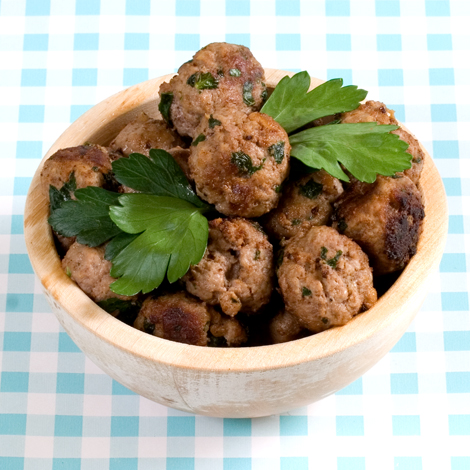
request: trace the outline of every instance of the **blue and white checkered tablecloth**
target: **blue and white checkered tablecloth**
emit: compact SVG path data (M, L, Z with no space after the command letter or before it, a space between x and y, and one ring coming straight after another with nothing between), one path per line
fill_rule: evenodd
M304 470L309 469L366 470L470 470L470 331L468 258L470 251L470 0L22 0L0 0L0 470L155 470ZM385 101L420 139L433 156L445 183L451 220L446 251L421 312L395 348L361 379L322 401L284 415L257 419L219 419L189 415L145 400L114 381L88 360L60 327L43 296L28 259L23 236L23 210L28 186L43 154L71 122L96 103L129 85L174 71L199 48L215 40L246 44L265 67L307 71L320 78L344 77L346 83L353 83L369 90L369 98Z

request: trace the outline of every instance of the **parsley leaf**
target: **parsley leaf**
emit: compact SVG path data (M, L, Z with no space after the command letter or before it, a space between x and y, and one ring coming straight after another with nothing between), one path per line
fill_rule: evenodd
M305 130L294 135L289 139L292 146L291 154L307 165L316 168L323 168L331 175L344 181L350 181L340 166L340 162L354 176L361 181L371 183L375 181L377 173L387 176L391 176L398 172L411 167L411 155L406 152L408 144L389 132L396 130L399 126L389 125L379 125L375 122L369 123L339 124L332 126L322 126Z
M115 174L116 179L121 183L143 193L178 198L189 202L199 207L204 207L206 206L195 193L189 184L187 179L179 166L170 154L163 150L151 149L149 158L143 155L136 153L130 155L129 158L120 158L112 163L113 170Z
M49 189L50 207L51 213L57 209L61 206L63 202L72 200L72 196L76 188L76 181L75 176L73 171L72 171L67 182L59 189L51 185L50 185Z
M206 208L199 208L189 202L171 197L163 197L140 194L126 194L119 197L120 206L111 206L110 217L120 229L127 233L139 235L126 246L113 260L112 277L121 277L110 286L114 292L125 295L133 295L141 291L147 293L159 286L166 275L171 284L183 276L192 264L197 264L205 253L208 237L208 220L201 214Z
M198 144L206 139L206 137L205 135L201 133L195 138L191 144L193 146L197 146Z
M56 232L66 237L76 236L79 243L94 247L99 245L122 232L110 218L109 213L109 207L117 202L119 194L108 191L102 188L90 186L82 189L79 189L74 192L76 200L70 200L63 202L61 206L52 212L48 220L49 223Z
M292 78L287 76L280 81L260 111L271 116L289 133L316 119L337 113L349 111L357 108L362 100L367 96L367 91L363 90L351 85L342 87L343 80L339 78L330 80L308 92L311 80L307 71L296 73Z
M276 163L278 164L282 163L284 156L284 147L285 143L283 141L279 141L268 148L268 154L273 157Z
M132 326L133 323L142 305L138 302L126 301L116 298L110 298L105 300L97 302L100 307L107 312L116 316L116 318Z
M239 173L245 176L251 177L255 172L263 168L264 161L258 166L254 166L252 160L250 156L241 151L232 153L231 163L236 165L238 167Z
M243 88L243 99L244 103L248 106L253 106L255 105L255 101L253 95L253 83L249 81L248 81L244 83Z
M233 77L239 77L241 76L241 72L240 70L236 68L233 68L229 70L229 75Z
M322 245L321 250L321 259L325 261L325 263L334 269L336 269L337 265L337 261L338 263L340 256L344 253L340 250L338 250L333 258L329 259L328 260L326 254L327 256L328 249Z
M159 102L158 108L162 116L167 123L171 122L170 114L170 110L173 99L173 92L169 92L167 93L162 93L161 95L160 104Z
M209 127L211 129L222 124L221 121L214 118L213 117L211 114L210 117L208 121Z
M301 195L310 199L315 199L321 194L323 189L323 185L320 183L315 182L312 178L306 184L299 187L299 192Z
M211 72L204 73L200 72L196 72L196 73L190 76L187 81L187 84L199 90L210 89L216 89L218 86L218 79L212 76Z

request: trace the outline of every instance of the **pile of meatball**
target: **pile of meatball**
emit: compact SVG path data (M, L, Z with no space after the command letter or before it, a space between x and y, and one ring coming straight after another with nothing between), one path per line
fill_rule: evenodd
M377 289L383 279L401 271L415 254L424 216L424 209L419 180L425 158L419 144L411 135L401 128L393 132L409 144L413 167L392 177L379 176L371 185L350 177L350 182L344 183L322 170L315 170L290 159L289 138L283 128L269 116L259 112L268 95L263 68L245 46L214 42L197 52L160 91L162 117L156 120L143 113L121 130L108 147L90 144L60 150L45 162L41 175L44 192L48 194L50 185L60 189L74 173L77 188L95 185L120 192L135 192L130 188L120 186L113 178L111 162L137 152L148 156L151 148L165 149L174 157L201 199L216 206L209 224L209 240L204 256L198 264L192 266L184 277L174 284L165 283L148 295L122 296L111 291L111 263L104 258L105 245L92 248L56 233L63 269L92 300L99 302L116 298L138 306L138 314L129 321L135 328L161 338L199 346L252 346L290 341L345 324L356 315L371 308L377 300ZM343 123L376 122L380 124L397 124L393 111L380 102L369 101L353 111L311 122L311 126L324 125L335 118Z

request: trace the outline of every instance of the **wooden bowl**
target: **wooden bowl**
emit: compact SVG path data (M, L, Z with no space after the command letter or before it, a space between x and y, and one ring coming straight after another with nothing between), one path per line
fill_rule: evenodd
M49 212L48 202L40 190L40 174L44 160L60 149L90 142L107 145L126 123L143 111L153 117L158 116L158 91L161 83L170 79L173 75L166 75L134 86L116 94L95 106L73 123L60 137L46 154L33 179L27 198L25 212L25 238L32 265L43 286L45 294L59 322L85 354L105 372L128 388L153 401L188 412L219 417L256 417L279 413L320 400L346 386L361 376L389 351L404 333L420 308L426 294L427 282L432 272L437 269L443 252L447 230L447 206L443 185L434 163L424 148L426 160L421 182L426 204L426 215L417 253L398 279L372 309L357 316L346 325L289 343L259 347L218 349L193 346L164 340L139 331L115 319L90 300L63 271L47 220ZM266 69L267 86L274 87L287 72ZM312 78L312 87L323 82Z

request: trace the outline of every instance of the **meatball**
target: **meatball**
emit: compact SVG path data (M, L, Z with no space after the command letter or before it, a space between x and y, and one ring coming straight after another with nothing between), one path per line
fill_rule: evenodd
M223 43L212 43L197 52L192 59L181 66L178 71L178 75L174 76L169 83L163 83L160 88L160 94L162 101L171 100L169 116L180 135L193 137L197 135L196 130L204 116L218 111L222 108L231 108L239 110L247 114L260 109L267 96L266 86L264 82L264 70L248 48L238 45Z
M368 255L375 274L381 274L390 273L404 268L411 257L415 254L424 216L424 209L421 195L416 186L408 177L404 176L392 178L384 177L379 175L374 183L370 184L358 182L354 182L335 204L336 208L334 227L357 242Z
M209 344L211 346L219 346L220 344L232 347L236 347L246 343L248 339L246 331L237 319L232 317L229 317L220 313L213 309L211 312L211 318L210 333L212 337Z
M172 155L174 159L178 164L185 175L191 181L189 166L189 160L190 150L188 149L182 148L178 146L168 150L168 152Z
M269 324L269 330L271 342L274 344L282 343L295 340L305 336L305 329L301 325L297 317L287 312L282 311L271 320Z
M150 296L143 302L142 307L134 323L134 327L138 329L162 338L182 343L201 346L206 346L208 341L208 333L210 324L212 307L208 307L205 303L198 300L184 292L176 292L178 293L164 295L156 298Z
M279 239L292 237L301 231L305 231L312 226L326 225L333 211L333 202L344 192L339 180L330 175L324 169L309 174L296 181L290 181L287 185L278 207L268 214L264 225L269 234Z
M110 272L112 264L104 258L105 250L103 246L93 248L75 242L68 250L62 261L62 268L93 301L98 302L112 298L117 298L123 300L132 300L136 298L117 294L110 290L110 286L116 279L110 276Z
M384 103L376 101L368 101L362 104L355 110L343 113L340 118L342 123L352 123L375 122L386 125L388 124L397 125L398 123L394 115L394 111L387 108Z
M72 173L74 174L77 189L89 186L95 186L100 187L104 186L112 170L110 157L107 149L98 145L83 145L76 147L72 147L59 150L48 159L44 164L41 174L41 184L45 195L49 196L49 187L51 185L59 189L70 179Z
M169 128L165 121L152 119L146 114L143 111L136 119L127 124L110 144L109 147L113 152L119 152L126 157L133 153L139 153L148 156L150 149L160 149L169 150L175 147L183 146L184 142L176 132Z
M286 243L282 263L278 270L279 286L285 302L286 311L297 317L301 325L313 332L319 332L335 326L344 325L355 315L372 307L377 299L377 294L373 286L372 273L367 256L357 244L331 227L322 226L310 228L308 232L298 234Z
M369 101L364 104L361 104L356 110L344 113L341 116L342 123L353 123L372 122L376 121L380 124L385 124L398 125L398 121L395 118L394 111L387 108L383 103L375 101ZM412 155L412 167L397 175L403 174L412 180L417 185L424 163L424 153L421 148L418 141L410 134L401 128L391 132L392 133L398 135L400 139L408 143L409 145L407 152Z
M201 127L199 136L193 142L189 159L189 168L199 196L210 203L215 204L217 210L226 215L249 217L258 217L276 207L280 197L279 187L287 176L290 156L290 146L287 134L281 126L269 116L261 113L252 113L248 115L238 112L227 115L212 115L221 124L213 125L211 119L205 121Z
M197 265L192 266L183 279L189 292L204 301L212 305L220 305L223 312L230 316L234 316L240 311L248 313L255 312L269 302L273 286L272 281L274 272L273 265L273 249L265 234L260 230L256 224L241 218L229 219L219 219L209 222L209 239L207 248L203 258Z

